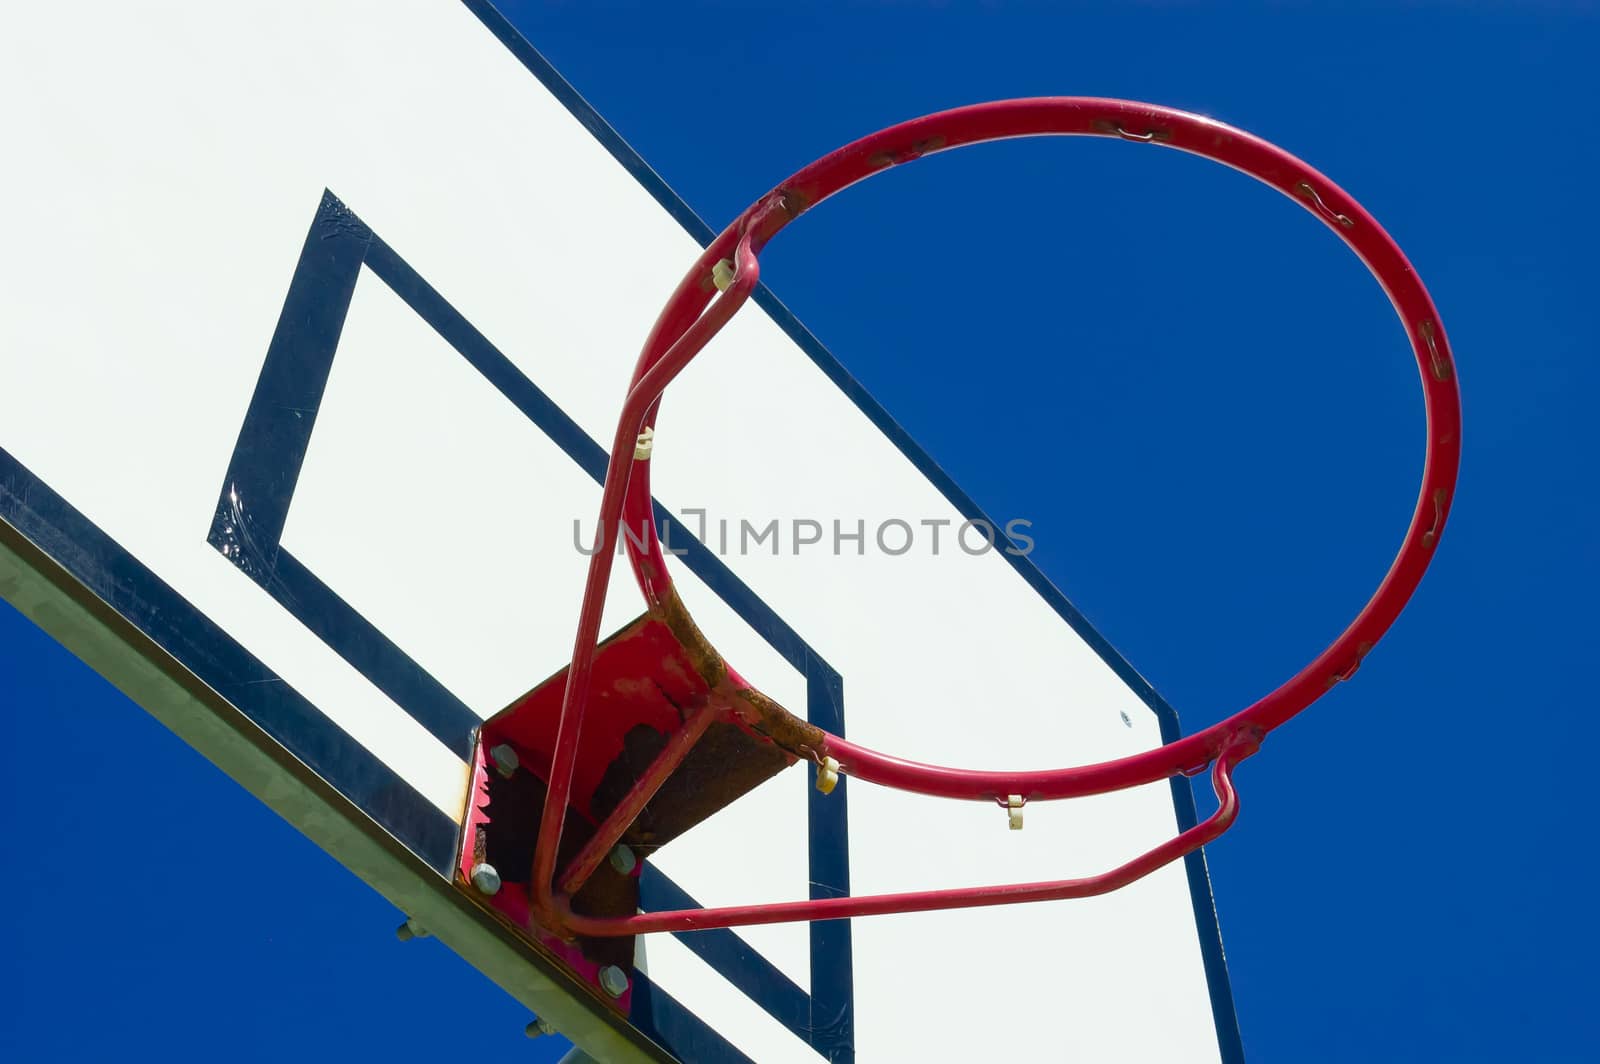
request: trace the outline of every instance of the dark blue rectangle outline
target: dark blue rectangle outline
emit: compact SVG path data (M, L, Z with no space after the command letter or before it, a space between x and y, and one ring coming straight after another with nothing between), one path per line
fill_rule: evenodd
M509 402L598 483L609 462L605 451L333 193L325 189L310 225L221 489L207 541L355 669L465 760L479 718L427 670L350 605L285 547L281 540L361 269L367 267ZM787 1008L790 982L751 950L725 948L734 933L683 936L704 959L829 1061L853 1060L852 958L848 926L813 924L810 930L812 994L803 996L804 1010ZM812 721L834 733L843 734L842 679L811 647L657 501L654 509L682 561L807 679ZM840 787L825 801L808 801L809 879L813 897L848 894L847 792ZM675 1053L666 1031L685 1029L679 1018L644 1012L674 1008L672 998L658 995L635 1005L631 1021ZM648 880L641 902L648 909L697 904L659 873ZM820 839L840 840L837 848L819 844ZM664 889L671 904L650 895ZM449 878L451 861L436 869Z
M684 229L705 247L716 234L546 60L490 0L463 0L464 5L487 27ZM767 288L761 284L752 297L827 376L913 464L967 520L986 522L990 528L1000 529L982 510ZM1225 1064L1240 1064L1244 1059L1242 1041L1203 850L1186 856L1185 865L1221 1057ZM1086 619L1027 556L1005 554L1016 570L1156 715L1164 744L1182 736L1176 713L1154 688ZM1175 778L1169 781L1180 831L1197 824L1196 802L1188 778Z

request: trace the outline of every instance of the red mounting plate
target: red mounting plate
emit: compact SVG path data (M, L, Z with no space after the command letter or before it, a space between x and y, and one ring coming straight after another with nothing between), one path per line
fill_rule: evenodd
M627 917L637 913L641 863L656 850L796 760L760 731L761 723L737 674L688 648L665 618L647 613L604 642L597 651L582 750L566 807L559 860L575 911L594 917ZM632 968L632 938L559 937L535 917L529 890L538 827L546 799L549 768L569 675L563 669L484 723L476 739L456 869L457 886L527 940L556 958L615 1007L626 1013L631 992L607 967Z

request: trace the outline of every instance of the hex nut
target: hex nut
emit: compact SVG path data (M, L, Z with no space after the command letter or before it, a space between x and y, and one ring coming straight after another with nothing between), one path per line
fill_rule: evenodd
M608 965L601 968L598 974L599 985L607 994L614 998L620 998L629 988L629 979L626 973L619 967L615 965Z
M623 844L619 844L612 849L609 855L609 862L613 869L623 875L631 875L637 865L637 859L631 848Z
M516 752L509 744L501 743L491 748L489 753L499 773L504 777L509 778L520 768L520 761Z
M472 868L470 876L472 884L480 892L486 895L495 895L500 890L502 883L499 873L493 866L487 863L479 863Z

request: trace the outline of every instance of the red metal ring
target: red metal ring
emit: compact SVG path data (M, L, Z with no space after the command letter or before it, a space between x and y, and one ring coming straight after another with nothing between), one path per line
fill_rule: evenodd
M1248 729L1268 732L1313 702L1335 681L1349 674L1392 623L1420 581L1448 514L1459 464L1460 404L1449 347L1431 298L1397 244L1351 196L1302 161L1260 139L1209 118L1147 104L1096 98L1045 98L996 102L943 112L893 126L837 150L795 174L735 220L706 250L660 315L634 374L636 388L658 366L675 376L688 357L663 358L712 297L703 285L714 263L730 256L746 234L752 253L800 213L862 178L933 152L998 139L1047 134L1085 134L1126 139L1126 129L1140 129L1151 144L1198 154L1243 171L1298 202L1356 252L1380 283L1402 319L1419 366L1427 416L1427 454L1416 510L1399 552L1375 594L1345 632L1299 674L1234 716L1163 748L1104 764L1041 772L976 772L917 764L874 752L832 736L822 753L835 757L847 774L896 787L949 797L989 799L1014 792L1036 799L1068 797L1118 789L1164 778L1211 760L1230 736ZM627 547L642 591L655 604L671 581L655 537L643 555L631 540ZM647 463L633 469L622 519L653 523ZM652 379L646 424L654 424L657 379Z
M1094 765L1030 772L973 771L901 760L828 735L820 754L834 757L847 775L898 788L952 798L990 800L1013 793L1031 800L1066 798L1123 789L1198 770L1240 743L1253 745L1345 677L1390 627L1420 581L1435 549L1453 497L1460 455L1460 401L1450 350L1436 308L1417 275L1395 242L1351 196L1301 160L1249 134L1206 117L1148 104L1109 99L1066 97L1000 101L942 112L896 125L851 143L804 168L746 210L710 244L672 294L644 346L618 426L602 498L598 550L592 557L556 748L534 877L543 915L563 923L549 896L560 816L565 803L618 529L655 528L647 463L635 462L638 434L654 424L661 392L743 304L759 280L759 253L769 239L800 214L860 179L935 152L988 141L1038 135L1085 135L1127 139L1200 155L1240 170L1284 194L1318 219L1357 254L1380 283L1403 322L1419 367L1427 421L1427 451L1417 506L1398 553L1374 595L1346 630L1304 669L1258 701L1218 723L1152 751ZM672 585L657 534L642 549L628 536L628 553L640 588L653 607L667 599ZM712 280L714 266L727 258L735 263L732 285L719 297Z

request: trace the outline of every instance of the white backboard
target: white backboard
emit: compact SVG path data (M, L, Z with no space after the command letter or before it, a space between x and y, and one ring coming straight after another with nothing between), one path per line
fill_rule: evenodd
M13 206L0 271L0 593L441 939L600 1059L778 1062L1009 1059L1212 1061L1241 1058L1203 856L1196 854L1120 892L1090 900L642 939L634 1012L624 1023L450 887L472 727L565 663L575 623L605 453L629 371L657 309L711 234L487 3L283 2L253 11L245 34L228 4L102 5L88 22L80 6L24 5L0 20L0 87L8 106L0 197ZM957 530L983 515L765 290L668 394L654 463L657 501L703 539L680 562L678 585L707 635L742 673L793 710L854 739L920 760L987 768L1044 768L1124 756L1176 735L1175 715L1018 551ZM795 767L662 850L646 878L645 905L737 903L1076 876L1106 869L1194 822L1188 782L1030 809L1024 833L1007 832L1002 811L849 785L824 798ZM620 574L608 601L607 631L641 611L639 595ZM757 426L727 423L734 396L768 396ZM751 544L741 523L776 536Z

